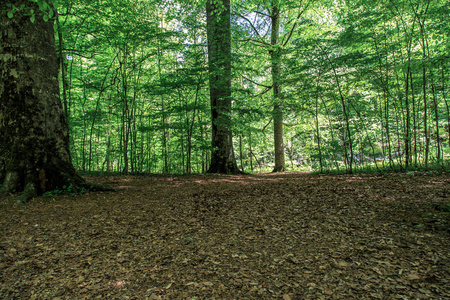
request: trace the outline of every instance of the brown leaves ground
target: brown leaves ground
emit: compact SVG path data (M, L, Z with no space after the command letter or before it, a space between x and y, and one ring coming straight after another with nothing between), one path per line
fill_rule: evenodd
M90 177L93 181L110 184L120 189L118 193L106 192L88 193L74 197L66 195L34 199L27 207L18 207L5 200L0 201L0 298L6 299L292 299L450 299L449 213L436 210L436 206L449 205L450 178L444 175L392 174L388 176L360 175L325 176L297 173L233 176L216 176L144 177L132 176Z

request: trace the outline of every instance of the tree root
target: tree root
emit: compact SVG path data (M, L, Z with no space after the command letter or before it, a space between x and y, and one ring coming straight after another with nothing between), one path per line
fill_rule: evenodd
M272 171L272 173L275 173L282 172L286 171L286 168L284 167L276 167L278 168L274 168Z
M215 174L224 174L235 175L246 174L238 168L236 164L230 163L221 164L219 163L215 163L217 164L212 164L209 168L206 173Z
M87 182L81 185L87 190L92 191L110 191L117 192L117 189L114 188L106 184L98 184Z
M28 203L28 201L37 196L38 194L38 190L36 185L32 182L28 182L25 186L24 190L18 195L13 198L13 200L16 204L20 205L24 205Z
M15 190L18 186L20 177L18 172L8 172L5 177L3 184L0 190L0 197L4 197Z
M29 177L26 181L22 192L19 193L12 198L12 201L19 205L25 205L33 198L43 194L45 191L42 187L42 182L38 180L33 180L33 177ZM118 191L111 186L104 184L98 184L85 181L82 177L77 174L70 179L66 180L67 184L66 185L72 187L74 191L78 192L87 191ZM0 190L0 197L5 197L14 193L20 186L20 176L18 172L9 172L6 176L2 186Z

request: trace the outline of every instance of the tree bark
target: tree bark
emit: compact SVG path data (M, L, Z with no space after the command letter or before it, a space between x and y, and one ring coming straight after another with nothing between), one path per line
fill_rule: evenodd
M218 1L208 0L206 4L207 20L207 28L208 50L210 81L210 94L212 121L212 142L211 163L207 173L223 173L227 174L232 173L236 174L241 173L236 162L233 148L231 124L231 61L231 36L230 13L230 0L224 0Z
M283 135L283 110L281 98L282 88L280 81L280 77L281 69L279 41L280 17L280 12L279 1L275 0L272 4L271 21L272 25L271 34L271 44L272 48L270 51L272 70L273 93L274 99L273 117L274 125L274 140L275 166L273 172L282 172L286 170L285 161Z
M5 2L0 5L0 76L0 171L3 184L0 190L0 196L5 196L14 191L23 191L16 199L16 203L26 203L29 199L46 191L71 186L74 190L81 187L88 188L93 186L86 183L84 179L77 174L73 166L69 149L69 140L68 129L60 97L58 81L58 69L53 26L53 21L45 22L39 12L38 6L34 3L27 0L11 0L7 2L19 7L23 4L28 7L32 7L36 13L34 22L30 22L30 16L25 16L23 11L15 12L12 19L7 16L8 9Z

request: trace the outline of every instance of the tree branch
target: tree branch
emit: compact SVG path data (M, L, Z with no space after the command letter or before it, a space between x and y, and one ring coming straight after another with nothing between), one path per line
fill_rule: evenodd
M309 0L303 10L300 10L299 12L292 28L286 40L283 44L283 47L285 47L291 38L294 31L297 25L300 18L309 6L310 3Z
M246 76L245 75L241 75L243 78L249 81L258 86L260 86L264 87L268 89L271 89L272 87L273 86L269 86L261 84L260 84L252 80Z
M273 87L274 86L271 86L269 87L264 91L259 94L256 95L251 98L257 98L255 97L261 96L270 91Z
M265 125L261 131L263 132L270 124L272 121L272 117L266 125Z
M271 45L263 41L260 41L252 39L247 39L243 40L238 40L238 42L250 42L248 41L261 44L265 47L269 46Z
M250 20L246 17L240 14L238 14L236 15L243 19L249 23L253 30L259 38L261 36L256 28Z

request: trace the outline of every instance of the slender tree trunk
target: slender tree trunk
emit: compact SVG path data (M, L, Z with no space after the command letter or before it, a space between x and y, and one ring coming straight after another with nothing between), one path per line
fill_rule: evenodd
M230 12L230 0L208 0L206 4L207 22L208 56L209 62L210 84L210 94L212 121L212 140L211 163L207 173L241 173L236 163L233 147L232 135L231 112L231 35Z
M393 170L394 164L393 166L392 153L391 136L390 127L391 123L390 112L390 108L392 104L390 102L390 95L391 93L389 83L390 85L390 66L388 58L391 54L388 51L389 48L387 43L387 39L385 39L384 47L386 52L385 59L385 75L386 77L384 85L384 112L385 116L384 116L386 127L385 125L386 135L387 148L389 165Z
M253 173L254 168L253 163L253 158L252 153L253 155L252 144L252 136L250 131L249 140L249 148L250 164L250 168Z
M440 143L441 145L440 136L439 120L438 107L438 103L435 86L436 84L433 77L433 73L430 69L431 90L432 92L432 97L434 113L435 128L436 140L436 159L439 161L441 158L441 150Z
M203 175L206 171L207 152L207 150L206 152L203 146L201 149L201 171ZM201 115L201 111L200 111L197 118L198 119L198 123L200 127L200 139L203 144L203 141L207 142L207 138L204 137L204 127L202 122L203 120Z
M323 170L323 161L322 157L321 140L320 132L318 115L319 113L318 109L319 95L319 88L317 83L316 90L315 109L315 126L317 139L318 151L319 159L320 171L322 174Z
M195 107L191 122L189 122L188 105L188 101L186 96L185 108L186 110L186 139L187 146L186 157L186 166L185 166L187 174L191 174L192 170L192 164L191 160L192 152L192 144L193 126L195 122Z
M353 144L350 127L350 122L345 103L343 92L341 86L340 79L334 66L330 58L327 55L326 58L329 62L332 69L338 90L340 102L342 110L343 118L345 122L344 134L343 135L344 156L346 161L348 156L347 149L347 142L348 142L350 158L349 157L348 171L350 174L353 173Z
M428 112L427 93L426 66L426 62L427 56L426 52L425 23L425 17L421 20L418 12L414 8L414 12L419 24L420 30L420 42L422 49L422 82L423 102L424 110L423 121L424 125L425 145L425 167L428 167L429 159L430 138L428 132ZM429 5L430 1L426 5L425 9L422 13L424 16L428 10Z
M410 66L408 62L407 72L406 70L405 89L405 101L406 119L406 123L404 143L405 157L405 168L408 169L410 160L411 136L410 138L410 124L409 97L408 99L409 93L409 82Z
M185 163L186 158L187 160L188 154L186 154L185 146L185 142L184 140L186 131L188 131L189 125L189 119L187 109L185 112L185 116L187 124L186 128L183 128L183 126L180 126L180 135L179 139L181 151L179 155L181 158L181 165L177 159L178 164L177 168L181 169L181 173L186 174ZM183 105L182 98L182 94L183 93L179 92L179 103L180 109ZM183 115L180 111L179 116L179 123L182 124L183 122ZM189 139L189 134L186 134L186 139ZM189 147L187 147L187 151L189 151Z
M162 93L160 97L161 99L161 117L162 137L162 151L163 169L163 173L165 174L169 173L168 161L167 138L166 114L165 103L165 99L163 94ZM160 84L163 85L162 70L161 64L162 56L162 49L161 51L159 44L158 46L157 52L158 54L158 72Z
M374 46L378 57L379 79L381 81L382 91L383 97L380 96L379 105L379 111L381 130L381 144L382 154L385 158L386 153L390 153L390 149L386 150L386 145L384 136L386 135L388 145L390 145L389 136L389 127L384 128L384 124L389 125L388 120L385 120L383 112L386 111L382 108L384 103L386 106L386 95L388 87L388 76L386 73L386 81L383 77L383 66L381 54L378 48L378 44L376 39L374 39ZM382 164L384 168L385 165L385 160L383 158ZM385 100L383 103L383 98Z
M428 116L427 105L426 84L426 68L424 63L422 73L422 81L423 103L424 111L423 120L424 126L425 146L425 167L428 167L429 151L429 146L430 142L428 132L428 122L427 114Z
M240 164L242 172L244 172L243 157L243 152L242 139L242 135L239 135L239 148L240 160Z
M187 140L187 154L186 167L186 171L189 175L192 171L192 163L191 159L192 155L192 140L194 129L195 120L197 116L197 106L199 95L199 94L201 87L201 75L200 77L197 84L195 97L194 100L194 106L191 123L190 121L189 123L188 106L188 98L186 97L185 107L186 111L186 118Z
M272 25L271 34L271 48L270 52L271 60L273 90L274 102L273 114L274 130L274 140L275 166L272 172L280 172L285 171L285 161L283 137L283 110L281 98L282 88L280 81L281 65L280 57L279 40L280 18L280 9L279 0L275 0L272 2L271 21Z
M450 111L448 102L446 98L446 94L445 77L445 71L444 62L442 62L441 67L442 89L442 93L443 101L445 105L447 114L447 124L448 142L450 146Z
M413 128L414 148L414 165L417 166L418 164L418 160L417 141L417 133L418 129L416 113L416 106L414 94L413 75L413 74L410 69L410 78L411 98L412 105L413 123Z
M110 117L112 113L112 106L109 107L108 123L107 136L106 155L106 161L107 167L106 169L108 173L111 172L111 121Z
M404 143L405 163L405 167L407 170L412 161L412 147L411 126L410 99L409 101L410 88L411 66L411 58L412 38L415 26L415 22L411 25L410 34L407 29L408 27L401 15L400 16L404 30L403 35L405 39L407 58L407 67L405 77L405 101L406 123ZM415 97L411 92L411 98Z

